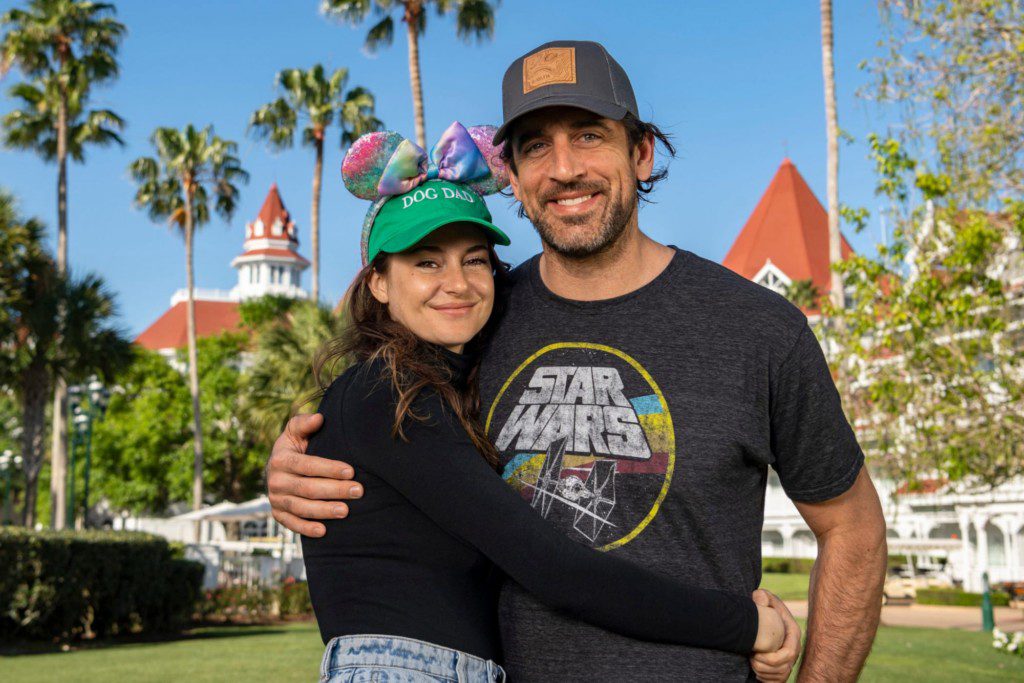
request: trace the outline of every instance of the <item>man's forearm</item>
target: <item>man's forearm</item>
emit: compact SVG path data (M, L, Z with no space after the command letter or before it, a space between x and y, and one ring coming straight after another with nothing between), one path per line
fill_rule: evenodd
M836 529L819 538L819 552L811 575L806 646L798 677L799 682L822 681L834 682L855 681L869 653L878 627L887 559L884 521L879 528Z

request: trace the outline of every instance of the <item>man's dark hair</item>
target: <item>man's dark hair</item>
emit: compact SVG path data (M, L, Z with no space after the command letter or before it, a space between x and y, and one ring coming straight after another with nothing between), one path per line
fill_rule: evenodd
M660 143L663 150L668 157L672 158L676 157L676 150L671 140L671 136L663 131L654 123L642 121L628 112L622 120L626 129L628 140L632 148L639 146L646 138L648 134L653 135L655 146ZM636 190L638 202L651 202L648 196L653 190L655 185L669 176L667 166L654 167L649 179L642 181L638 179L636 185ZM517 172L511 143L515 137L515 130L513 126L506 138L506 144L501 147L500 158L512 172ZM526 217L522 203L519 203L517 211L520 218ZM502 193L512 197L510 189Z

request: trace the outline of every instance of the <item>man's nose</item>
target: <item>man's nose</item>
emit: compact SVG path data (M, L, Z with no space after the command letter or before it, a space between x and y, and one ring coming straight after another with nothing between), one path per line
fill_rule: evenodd
M551 163L549 174L552 179L561 183L570 183L586 175L586 169L575 149L568 140L555 140L552 145L552 152L550 156Z

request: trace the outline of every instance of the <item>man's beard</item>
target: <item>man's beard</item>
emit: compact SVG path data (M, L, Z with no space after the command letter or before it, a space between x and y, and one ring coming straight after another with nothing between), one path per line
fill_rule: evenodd
M596 221L595 231L575 238L560 237L558 228L543 217L543 208L537 211L537 217L530 216L531 221L545 245L561 256L572 259L582 259L602 253L612 246L625 231L636 209L637 201L634 193L629 192L615 201L605 187L597 183L580 182L565 184L544 194L539 206L544 207L551 198L563 193L578 192L602 192L608 201L605 213L599 216L572 216L555 219L564 226L585 226L591 221Z

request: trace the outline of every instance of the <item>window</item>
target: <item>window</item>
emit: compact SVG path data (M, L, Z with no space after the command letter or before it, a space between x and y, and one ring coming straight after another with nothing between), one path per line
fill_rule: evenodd
M784 296L792 281L776 266L769 259L757 274L753 278L755 282Z
M758 282L760 284L780 293L784 290L784 283L773 271L767 271Z

